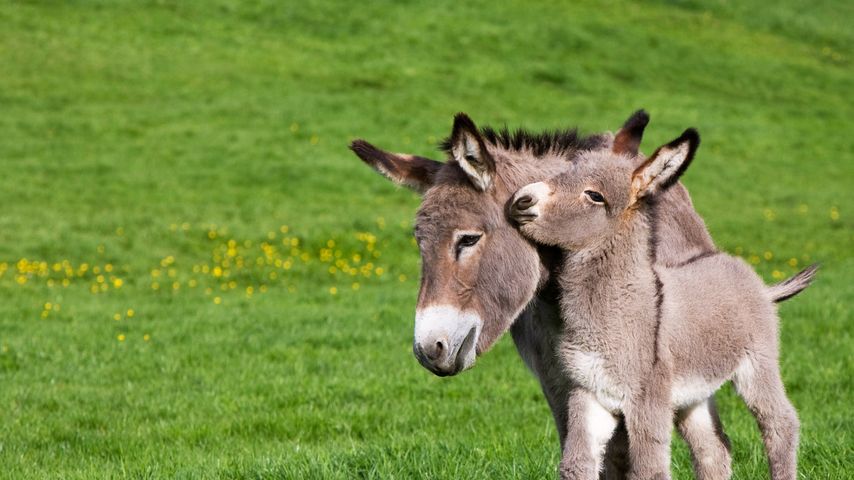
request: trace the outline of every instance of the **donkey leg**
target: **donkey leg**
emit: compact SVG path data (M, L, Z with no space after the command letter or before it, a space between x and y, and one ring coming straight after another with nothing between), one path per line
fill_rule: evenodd
M645 379L644 388L626 405L624 412L629 440L630 480L670 480L670 444L673 425L673 411L671 407L671 395L669 371L661 361L654 366L650 376Z
M568 410L567 435L560 467L560 479L565 480L594 480L598 479L606 446L618 422L617 418L601 406L591 393L577 387L570 392L568 400Z
M738 367L733 381L738 392L742 397L755 417L763 437L772 480L792 480L796 479L797 463L797 453L799 430L799 422L795 409L787 398L776 360L771 356L760 360L750 356Z
M710 480L729 479L731 475L731 465L730 442L723 430L715 405L714 396L693 406L680 410L677 414L676 423L680 434L688 445L691 452L695 475L698 480Z

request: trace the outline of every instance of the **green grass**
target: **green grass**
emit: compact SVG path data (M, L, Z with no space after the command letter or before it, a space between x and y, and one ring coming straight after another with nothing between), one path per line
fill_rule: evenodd
M540 478L553 476L559 453L550 411L507 337L471 371L449 380L431 376L410 354L419 260L409 232L418 197L384 182L345 149L357 135L390 149L435 156L435 142L449 132L453 113L466 110L478 123L543 128L579 125L587 132L615 129L635 108L646 107L653 116L644 147L647 151L693 125L703 134L703 146L685 181L720 247L750 258L768 282L817 260L824 266L809 292L782 306L783 375L802 422L801 466L802 478L850 478L854 464L851 301L854 296L854 162L850 3L793 1L765 2L608 2L604 5L514 2L168 2L0 2L0 259L7 267L0 279L0 476L10 478ZM736 478L763 478L767 473L759 435L750 414L728 387L717 398L733 447ZM673 467L677 478L691 478L687 450L676 440ZM349 261L329 273L338 253ZM213 275L226 259L229 277Z

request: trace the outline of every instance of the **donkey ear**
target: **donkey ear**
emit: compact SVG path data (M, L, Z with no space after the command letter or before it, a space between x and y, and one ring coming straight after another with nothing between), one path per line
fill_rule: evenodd
M450 139L450 151L453 157L457 161L472 183L479 191L486 191L491 187L495 172L495 163L485 146L483 139L472 120L465 113L460 113L455 116L453 130Z
M379 149L364 140L355 140L350 145L350 149L367 164L393 182L399 185L403 185L422 194L433 185L436 174L441 167L443 163L430 159L412 155L391 153Z
M613 153L624 154L634 157L633 156L637 155L642 138L644 130L648 123L650 118L646 111L642 109L632 114L615 136L612 148Z
M689 166L700 143L698 132L694 128L689 128L678 138L656 150L650 158L634 171L632 182L632 193L635 200L665 190L678 181L679 178Z

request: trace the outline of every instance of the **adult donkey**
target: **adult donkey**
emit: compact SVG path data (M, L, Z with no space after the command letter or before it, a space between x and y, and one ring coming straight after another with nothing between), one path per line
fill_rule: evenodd
M615 136L609 133L581 137L574 129L536 134L520 130L512 133L506 130L478 129L466 114L457 114L451 135L442 145L450 160L444 163L418 156L385 152L360 139L353 142L350 148L366 163L395 183L406 186L424 195L416 219L415 233L422 259L422 273L415 320L414 353L422 365L438 376L454 375L469 367L509 329L519 354L539 380L554 417L561 444L566 442L568 381L557 361L556 349L562 324L558 310L557 292L550 269L550 250L539 250L521 236L506 217L506 206L514 192L524 185L549 178L565 170L580 152L608 148L617 145L636 149L649 117L641 110L632 116ZM669 216L661 219L656 258L663 265L677 264L715 248L683 185L677 184L661 197ZM678 429L690 448L698 478L729 478L731 463L728 443L712 401L676 420ZM625 474L626 437L623 430L613 437L606 452L605 478L622 478Z

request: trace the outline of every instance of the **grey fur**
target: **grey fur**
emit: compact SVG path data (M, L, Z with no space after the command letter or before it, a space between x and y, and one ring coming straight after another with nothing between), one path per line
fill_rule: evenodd
M564 329L558 352L566 373L573 381L561 475L564 479L592 479L597 477L597 441L611 432L607 415L624 415L629 439L630 479L669 479L670 434L675 410L680 432L691 444L695 466L701 478L727 478L730 474L727 443L713 405L713 393L725 382L731 379L756 418L764 437L772 479L795 479L799 419L786 396L778 367L778 319L774 302L792 296L807 286L816 271L813 267L780 284L768 288L743 260L714 251L696 253L677 263L659 258L666 219L678 204L667 201L672 186L691 161L700 139L691 129L647 159L634 152L602 150L582 153L569 170L547 181L525 186L516 193L510 210L522 233L540 244L560 247L564 253L559 281ZM721 438L719 442L691 438L704 428Z

